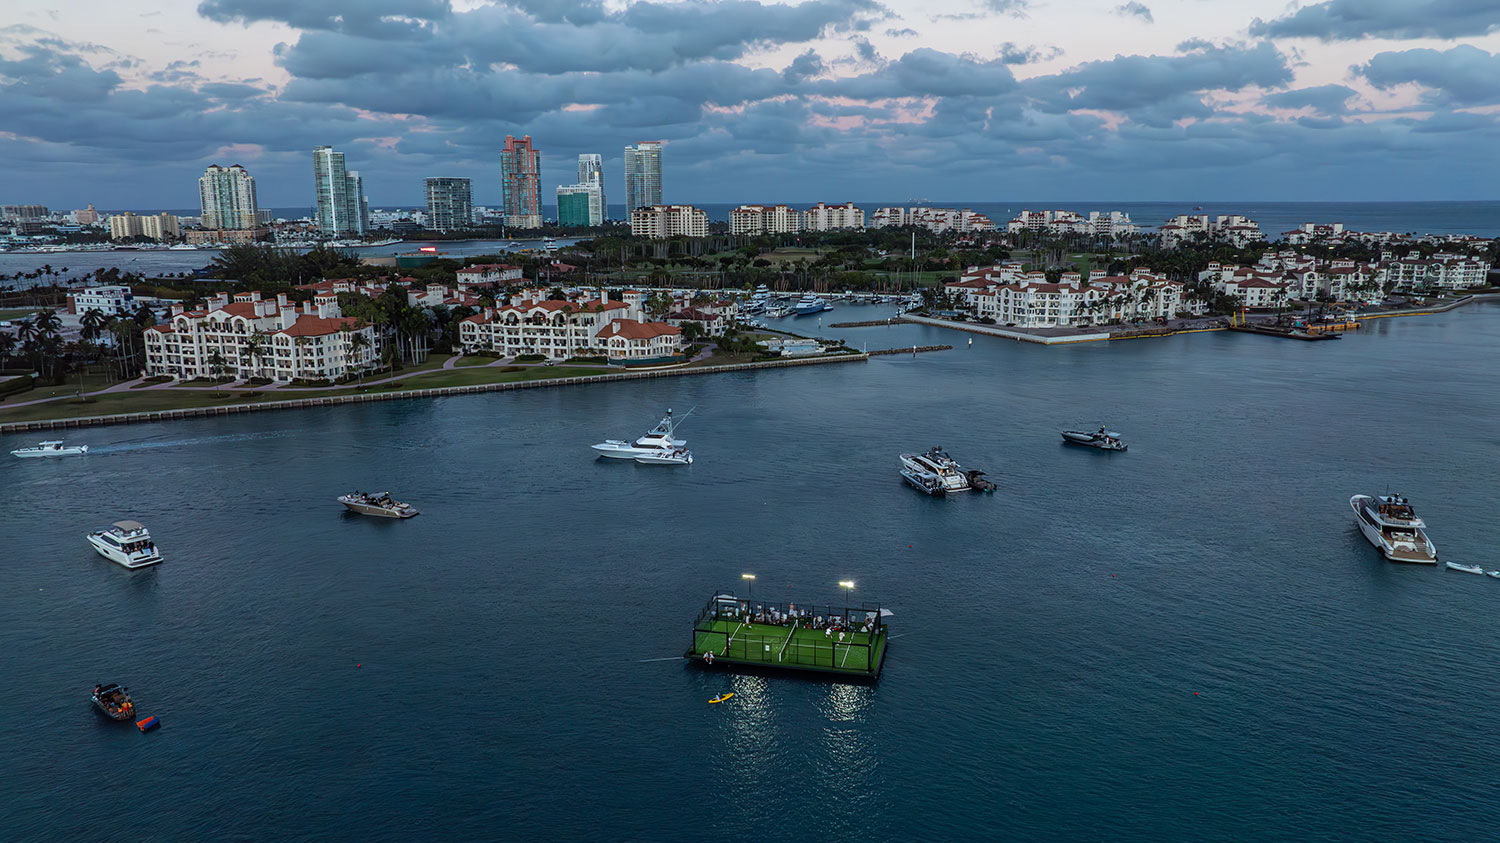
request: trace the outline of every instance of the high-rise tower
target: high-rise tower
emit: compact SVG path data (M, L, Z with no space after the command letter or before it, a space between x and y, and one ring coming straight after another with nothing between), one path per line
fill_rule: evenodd
M204 175L200 179L201 224L204 229L224 230L247 230L257 228L257 206L255 181L239 163L226 168L215 164L206 168Z
M450 231L472 228L472 201L471 180L466 178L427 178L425 182L428 216L428 227L438 231Z
M643 141L625 147L624 156L627 214L638 208L662 204L662 180L661 157L663 143L659 141Z
M368 218L361 177L357 171L346 170L344 153L334 151L331 146L317 146L314 151L314 164L317 224L321 232L329 237L363 236L368 228Z
M501 156L502 202L507 225L518 228L538 228L542 223L540 200L540 176L539 151L535 149L529 134L520 140L508 135Z

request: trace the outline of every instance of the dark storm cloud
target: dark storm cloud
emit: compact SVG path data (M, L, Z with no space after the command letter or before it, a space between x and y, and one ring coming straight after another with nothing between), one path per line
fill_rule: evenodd
M1251 34L1260 37L1311 37L1326 41L1355 40L1367 38L1410 39L1430 37L1449 38L1486 34L1500 30L1500 0L1329 0L1301 8L1285 16L1268 21L1256 18L1250 26Z
M427 28L432 21L443 19L453 14L448 0L204 0L198 7L198 13L205 18L223 23L234 22L278 21L299 29L339 31L375 38L393 38L408 37Z
M1355 68L1356 72L1378 88L1387 89L1406 83L1414 83L1427 89L1423 98L1430 102L1472 106L1500 103L1500 55L1492 54L1469 45L1460 45L1445 51L1422 49L1379 53L1366 64Z
M1272 107L1293 109L1310 107L1324 114L1333 115L1347 113L1347 100L1357 95L1354 90L1344 85L1330 84L1269 94L1262 98L1263 103Z
M1213 90L1238 91L1250 86L1273 87L1291 82L1292 74L1284 56L1267 41L1251 46L1229 46L1195 45L1195 51L1181 56L1120 56L1106 61L1088 62L1058 74L1034 78L1023 83L1023 90L1042 111L1067 111L1075 109L1099 109L1139 115L1151 126L1181 118L1205 116L1206 107L1201 103L1200 93Z

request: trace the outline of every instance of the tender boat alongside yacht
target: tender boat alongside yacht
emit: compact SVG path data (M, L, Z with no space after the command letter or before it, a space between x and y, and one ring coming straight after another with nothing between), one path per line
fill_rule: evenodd
M1123 442L1120 434L1101 425L1098 431L1093 432L1073 431L1062 431L1061 436L1067 443L1111 451L1126 451L1128 446Z
M1425 522L1417 515L1407 499L1399 495L1383 495L1377 496L1355 495L1348 501L1356 516L1356 521L1367 540L1381 551L1385 558L1392 561L1432 564L1437 563L1437 554L1434 546L1425 533Z
M127 568L134 569L162 563L163 558L145 526L138 521L126 520L114 523L111 527L88 534L87 539L100 555Z
M41 441L38 446L16 449L9 452L14 456L20 458L31 458L76 455L87 454L88 449L87 445L73 446L65 446L62 440Z
M338 501L351 511L359 514L403 519L413 517L421 513L409 504L394 500L388 492L364 493L356 491L339 497Z
M1448 569L1474 574L1484 575L1486 573L1481 566L1475 565L1465 565L1449 561L1444 563Z
M613 439L591 446L595 453L602 457L614 459L630 459L642 464L692 465L692 456L686 447L687 441L675 438L675 427L692 412L678 418L674 417L672 409L668 409L665 417L651 430L633 442Z
M984 471L966 470L940 447L936 446L921 454L900 454L901 473L908 483L930 495L944 495L955 492L974 491L992 492L997 487L994 483L984 478Z

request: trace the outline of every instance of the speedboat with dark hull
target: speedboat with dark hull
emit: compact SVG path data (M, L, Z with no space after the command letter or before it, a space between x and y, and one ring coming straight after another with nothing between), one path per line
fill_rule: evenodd
M1128 446L1123 442L1119 433L1102 428L1095 432L1073 431L1062 431L1061 435L1067 443L1111 451L1126 451Z
M352 512L365 515L403 519L416 516L420 512L408 504L394 500L388 492L372 493L355 492L338 497L338 501Z
M137 710L126 689L115 683L96 685L92 694L91 699L96 708L111 719L117 721L126 721L131 719Z

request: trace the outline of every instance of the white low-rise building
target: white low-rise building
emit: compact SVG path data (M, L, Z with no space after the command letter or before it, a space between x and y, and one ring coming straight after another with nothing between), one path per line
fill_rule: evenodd
M654 205L637 208L631 212L630 222L633 236L653 238L684 237L707 237L707 215L705 211L689 205Z
M146 374L187 379L216 376L220 366L224 375L239 378L261 377L281 382L335 380L375 366L376 346L373 326L340 314L336 293L320 294L300 307L288 301L284 293L275 300L262 299L258 292L214 296L201 311L184 311L178 306L168 322L145 330Z
M973 268L959 281L944 286L954 299L980 319L988 318L1001 325L1031 328L1067 327L1173 317L1183 313L1202 313L1202 304L1187 300L1184 285L1139 268L1129 276L1108 276L1093 271L1086 281L1076 272L1064 273L1058 281L1049 283L1041 272L1022 272L1010 267Z
M1411 252L1406 257L1381 261L1377 277L1386 289L1427 289L1447 291L1466 289L1485 285L1491 265L1482 259L1459 254L1437 253L1426 259L1417 252Z
M1160 228L1160 234L1164 248L1172 248L1191 241L1200 235L1210 240L1224 241L1236 246L1242 247L1265 239L1257 222L1242 215L1220 215L1214 218L1204 215L1177 215Z
M878 228L912 226L924 228L935 233L955 232L962 233L991 232L996 229L991 219L985 215L966 208L959 209L920 206L912 208L892 207L879 208L875 211L870 223L870 228Z
M613 361L633 361L671 357L680 353L682 348L681 328L664 322L645 321L642 310L643 296L626 294L623 301L611 300L607 292L599 291L597 298L581 298L577 300L542 300L518 296L505 306L487 308L459 322L460 342L465 351L489 351L507 357L536 354L553 361L572 357L604 355Z
M456 280L460 290L473 286L502 285L521 281L523 276L521 267L505 264L477 264L461 268L456 274Z
M82 316L90 310L97 310L105 316L126 316L134 313L136 305L131 287L122 285L89 287L72 290L68 294L68 313Z
M849 201L841 205L829 205L819 202L802 213L804 231L862 230L865 226L865 212Z
M742 205L730 211L730 233L738 235L797 233L802 229L802 217L800 213L786 205Z

